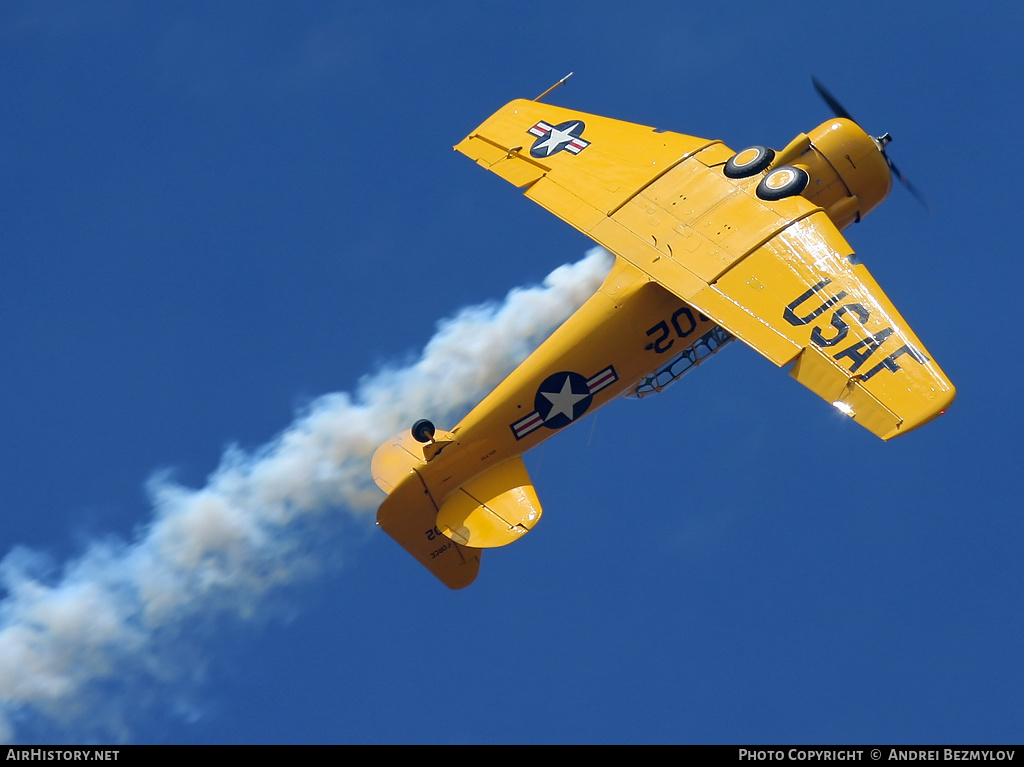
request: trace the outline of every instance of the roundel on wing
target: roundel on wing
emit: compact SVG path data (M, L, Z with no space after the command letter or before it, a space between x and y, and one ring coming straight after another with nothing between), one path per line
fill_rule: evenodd
M572 154L578 154L591 143L581 137L586 127L582 120L570 120L553 126L543 121L538 122L527 132L536 137L530 151L531 156L540 159L545 158L564 150Z
M535 408L542 418L545 426L552 429L562 428L583 415L588 410L593 398L586 378L578 373L567 371L563 371L551 375L542 382L538 389L535 399Z

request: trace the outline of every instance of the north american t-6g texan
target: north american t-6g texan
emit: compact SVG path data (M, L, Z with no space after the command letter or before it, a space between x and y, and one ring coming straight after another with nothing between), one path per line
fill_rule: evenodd
M454 148L518 187L532 199L616 255L614 266L599 290L458 424L445 432L424 419L379 447L372 459L373 480L388 494L378 510L378 525L450 588L464 588L476 578L483 549L507 545L534 528L542 508L521 457L526 451L619 395L645 396L661 390L734 339L741 340L883 441L913 430L945 411L955 397L954 387L839 232L874 209L889 194L893 176L907 183L885 152L890 136L872 137L860 128L832 95L815 80L816 88L837 115L777 151L759 145L736 152L722 143L558 107L533 99L507 103Z

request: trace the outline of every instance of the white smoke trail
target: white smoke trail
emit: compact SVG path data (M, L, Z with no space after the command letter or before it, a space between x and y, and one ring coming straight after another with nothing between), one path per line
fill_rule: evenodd
M273 590L306 577L312 571L310 535L337 510L363 516L383 499L369 477L369 458L379 444L421 416L446 425L474 405L597 288L611 266L610 255L596 247L577 263L557 268L539 287L512 290L501 304L471 307L441 324L419 359L406 367L382 371L361 380L357 394L333 393L318 399L273 441L252 455L230 448L203 489L187 489L160 477L149 483L153 515L131 542L93 542L80 557L65 563L55 578L40 577L34 553L17 548L0 561L0 585L8 592L0 604L0 742L13 742L18 721L45 720L62 729L82 724L113 739L127 739L114 697L132 675L158 680L181 675L159 654L185 622L202 615L254 612ZM105 722L95 722L98 708L105 710Z

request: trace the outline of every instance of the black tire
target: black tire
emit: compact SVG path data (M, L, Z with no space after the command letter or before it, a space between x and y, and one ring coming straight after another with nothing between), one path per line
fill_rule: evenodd
M426 419L420 419L414 423L411 429L411 433L415 440L421 443L427 443L431 441L435 433L435 428L433 423Z
M803 169L791 166L783 166L771 170L759 184L756 189L757 196L764 200L771 201L778 200L801 193L809 182L809 176Z
M767 147L756 145L747 148L735 154L724 166L724 175L729 178L738 179L752 176L761 172L769 166L775 157L775 151Z

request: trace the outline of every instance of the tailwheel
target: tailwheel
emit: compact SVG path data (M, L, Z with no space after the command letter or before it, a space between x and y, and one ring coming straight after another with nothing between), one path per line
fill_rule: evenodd
M413 438L420 443L428 443L433 439L435 432L435 427L433 423L426 419L420 419L413 424L411 431Z

